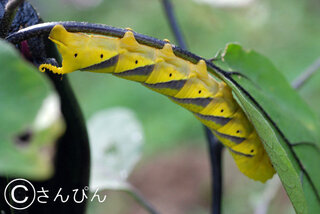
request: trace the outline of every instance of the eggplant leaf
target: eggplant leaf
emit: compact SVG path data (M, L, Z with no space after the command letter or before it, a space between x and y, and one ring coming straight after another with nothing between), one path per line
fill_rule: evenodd
M232 88L235 98L255 127L274 166L278 174L297 213L320 213L320 203L319 199L320 187L320 172L319 168L320 164L320 123L314 112L313 113L309 107L283 76L267 58L252 50L246 50L237 44L229 44L226 48L219 64L230 71L241 73L239 74L231 73L224 75L221 73L216 74Z

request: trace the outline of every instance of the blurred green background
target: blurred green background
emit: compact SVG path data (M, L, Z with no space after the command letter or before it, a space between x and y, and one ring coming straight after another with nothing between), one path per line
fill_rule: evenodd
M198 3L202 0L173 0L177 17L188 45L191 52L206 58L212 58L219 49L223 49L228 42L238 42L247 48L251 48L267 56L286 77L289 81L293 80L320 56L320 0L233 0L237 3L248 2L240 6L216 6L208 4ZM136 83L116 78L110 75L81 72L75 72L69 75L74 90L78 98L86 119L99 110L116 106L124 106L133 110L142 123L146 136L146 144L144 150L147 159L151 157L157 153L171 151L184 146L195 148L206 146L202 126L189 112L174 104L163 96L149 90ZM82 21L100 23L122 28L129 27L140 33L162 39L166 38L175 43L164 13L160 0L105 0L101 1L97 0L90 1L80 0L30 0L45 21ZM317 97L320 91L320 74L314 76L307 85L301 89L300 93L316 112L320 116L320 101ZM239 187L236 191L241 192L243 188ZM245 211L239 213L249 213Z

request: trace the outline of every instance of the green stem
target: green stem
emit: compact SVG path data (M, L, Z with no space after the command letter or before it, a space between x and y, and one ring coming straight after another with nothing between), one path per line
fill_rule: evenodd
M149 201L134 187L130 185L128 185L127 188L123 189L124 192L128 194L138 203L147 211L151 214L159 214L159 213Z

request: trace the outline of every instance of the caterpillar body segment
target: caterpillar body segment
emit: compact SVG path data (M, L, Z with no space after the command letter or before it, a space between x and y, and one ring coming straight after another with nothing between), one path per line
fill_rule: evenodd
M178 57L173 53L171 44L166 43L162 49L158 49L140 44L136 41L132 31L127 31L122 38L118 38L67 32L62 25L56 25L51 31L49 37L56 45L63 58L62 67L59 68L49 64L43 64L39 66L40 71L50 70L54 73L61 74L69 73L78 70L105 73L111 73L119 77L138 82L152 90L167 96L169 99L192 112L195 116L198 119L212 131L215 136L226 146L232 155L240 171L252 179L264 182L273 176L275 171L265 150L261 141L254 128L240 107L233 98L230 88L223 81L218 81L208 74L206 64L204 60L199 60L198 64L194 64Z

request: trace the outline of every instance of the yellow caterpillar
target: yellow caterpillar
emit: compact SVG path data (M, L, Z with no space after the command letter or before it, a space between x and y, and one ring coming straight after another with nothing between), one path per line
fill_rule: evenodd
M144 45L138 43L130 30L126 31L125 35L121 38L79 33L70 33L61 25L56 25L51 31L49 37L56 45L63 58L62 67L57 67L50 64L41 64L39 68L43 73L46 69L58 74L64 74L79 70L103 73L111 73L119 77L139 82L145 86L155 91L167 96L174 102L182 106L190 111L205 125L210 129L213 133L228 149L231 153L240 171L250 178L264 182L273 176L275 171L265 150L262 143L253 126L248 120L244 113L233 97L230 89L224 82L214 79L207 71L207 67L205 61L200 59L197 65L176 56L173 52L171 44L166 43L162 49L158 49Z

